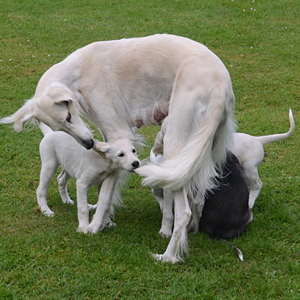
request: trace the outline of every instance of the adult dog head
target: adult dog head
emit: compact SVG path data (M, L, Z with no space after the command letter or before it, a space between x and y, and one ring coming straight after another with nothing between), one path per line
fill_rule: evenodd
M72 136L83 146L88 149L92 148L94 144L93 136L91 131L88 127L82 120L77 109L76 105L78 105L72 92L68 87L58 82L54 82L44 89L42 93L36 95L31 99L26 101L26 102L17 112L10 116L0 120L0 124L14 123L14 127L17 132L22 131L27 123L36 119L45 123L55 131L64 131Z

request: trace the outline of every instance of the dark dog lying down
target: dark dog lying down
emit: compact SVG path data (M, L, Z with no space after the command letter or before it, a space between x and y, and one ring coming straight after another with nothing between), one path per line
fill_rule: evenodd
M242 171L238 159L231 153L227 156L227 160L222 173L222 177L217 179L217 180L219 186L212 191L207 193L201 219L200 220L199 229L208 233L211 237L216 238L231 239L240 235L247 227L252 220L252 212L248 205L249 194L246 181Z
M246 181L238 160L234 154L229 153L222 173L222 177L217 179L218 187L214 189L206 195L203 209L201 217L201 207L199 211L193 201L189 201L193 215L192 218L194 222L198 222L200 215L199 229L209 234L211 237L216 238L231 239L238 236L245 230L252 220L252 212L248 204L249 194ZM163 189L152 189L154 195L160 205L162 211L164 211L164 206ZM163 159L163 155L155 155L151 149L150 159L154 163L160 163ZM198 231L198 223L192 225L191 227Z

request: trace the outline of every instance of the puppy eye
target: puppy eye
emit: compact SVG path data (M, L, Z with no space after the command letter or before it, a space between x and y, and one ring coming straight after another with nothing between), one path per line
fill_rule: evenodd
M124 155L124 153L121 153L117 156L119 157L123 157Z
M131 151L134 153L137 151L134 149Z
M68 113L68 117L67 115L66 121L69 123L71 123L71 115L69 111Z

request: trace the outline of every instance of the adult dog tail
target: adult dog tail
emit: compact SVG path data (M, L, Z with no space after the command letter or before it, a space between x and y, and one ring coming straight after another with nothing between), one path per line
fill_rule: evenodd
M13 115L0 119L0 124L7 124L14 123L14 129L18 132L22 131L27 123L31 121L32 122L36 121L35 120L34 113L34 108L33 104L34 102L34 98L31 99L26 101L24 105L16 112Z
M293 110L289 109L289 113L290 127L289 131L285 133L281 134L268 135L266 136L255 137L263 146L269 143L277 141L290 137L293 133L295 128L295 124L293 116L292 111Z
M39 120L38 125L44 136L45 136L50 133L54 131L48 126L42 122L41 123Z
M179 189L185 187L188 194L192 195L196 192L204 195L206 191L210 190L215 187L214 179L218 174L216 169L221 167L226 159L226 152L229 147L234 129L234 124L232 116L233 110L224 107L224 102L220 106L220 102L215 98L210 100L210 103L207 108L205 116L190 136L186 144L181 150L179 154L173 158L167 159L159 165L152 164L148 164L137 169L136 172L140 175L145 177L143 181L143 185L149 185L153 187L163 187L174 191ZM178 128L178 137L183 136L187 132L183 132L182 128ZM198 119L202 112L196 112Z

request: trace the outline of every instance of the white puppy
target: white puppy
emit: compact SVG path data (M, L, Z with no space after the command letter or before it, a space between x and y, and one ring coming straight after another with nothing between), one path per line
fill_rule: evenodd
M252 209L259 194L262 188L262 183L259 177L258 171L258 167L264 158L264 146L269 143L281 140L289 137L293 134L295 126L293 115L291 109L289 111L290 128L288 132L281 134L277 134L257 137L253 136L243 133L234 133L234 140L232 151L238 159L247 182L249 191L249 207Z
M47 216L53 216L54 212L48 207L46 195L47 195L48 186L56 171L58 166L61 165L63 169L61 173L58 177L59 189L63 203L75 203L70 199L67 189L67 183L71 176L76 180L77 196L78 216L79 224L78 231L85 232L89 224L89 215L88 210L92 207L88 205L87 198L87 192L93 186L98 186L98 197L97 210L99 213L100 230L105 227L114 225L109 218L113 215L113 206L118 200L118 184L122 178L123 169L132 172L139 166L140 162L137 156L135 148L132 143L127 139L119 139L111 143L102 142L96 141L97 145L97 154L95 151L86 149L77 143L75 139L63 132L53 132L46 124L38 123L44 135L40 145L40 153L42 164L39 187L37 189L37 198L38 204L42 212Z

